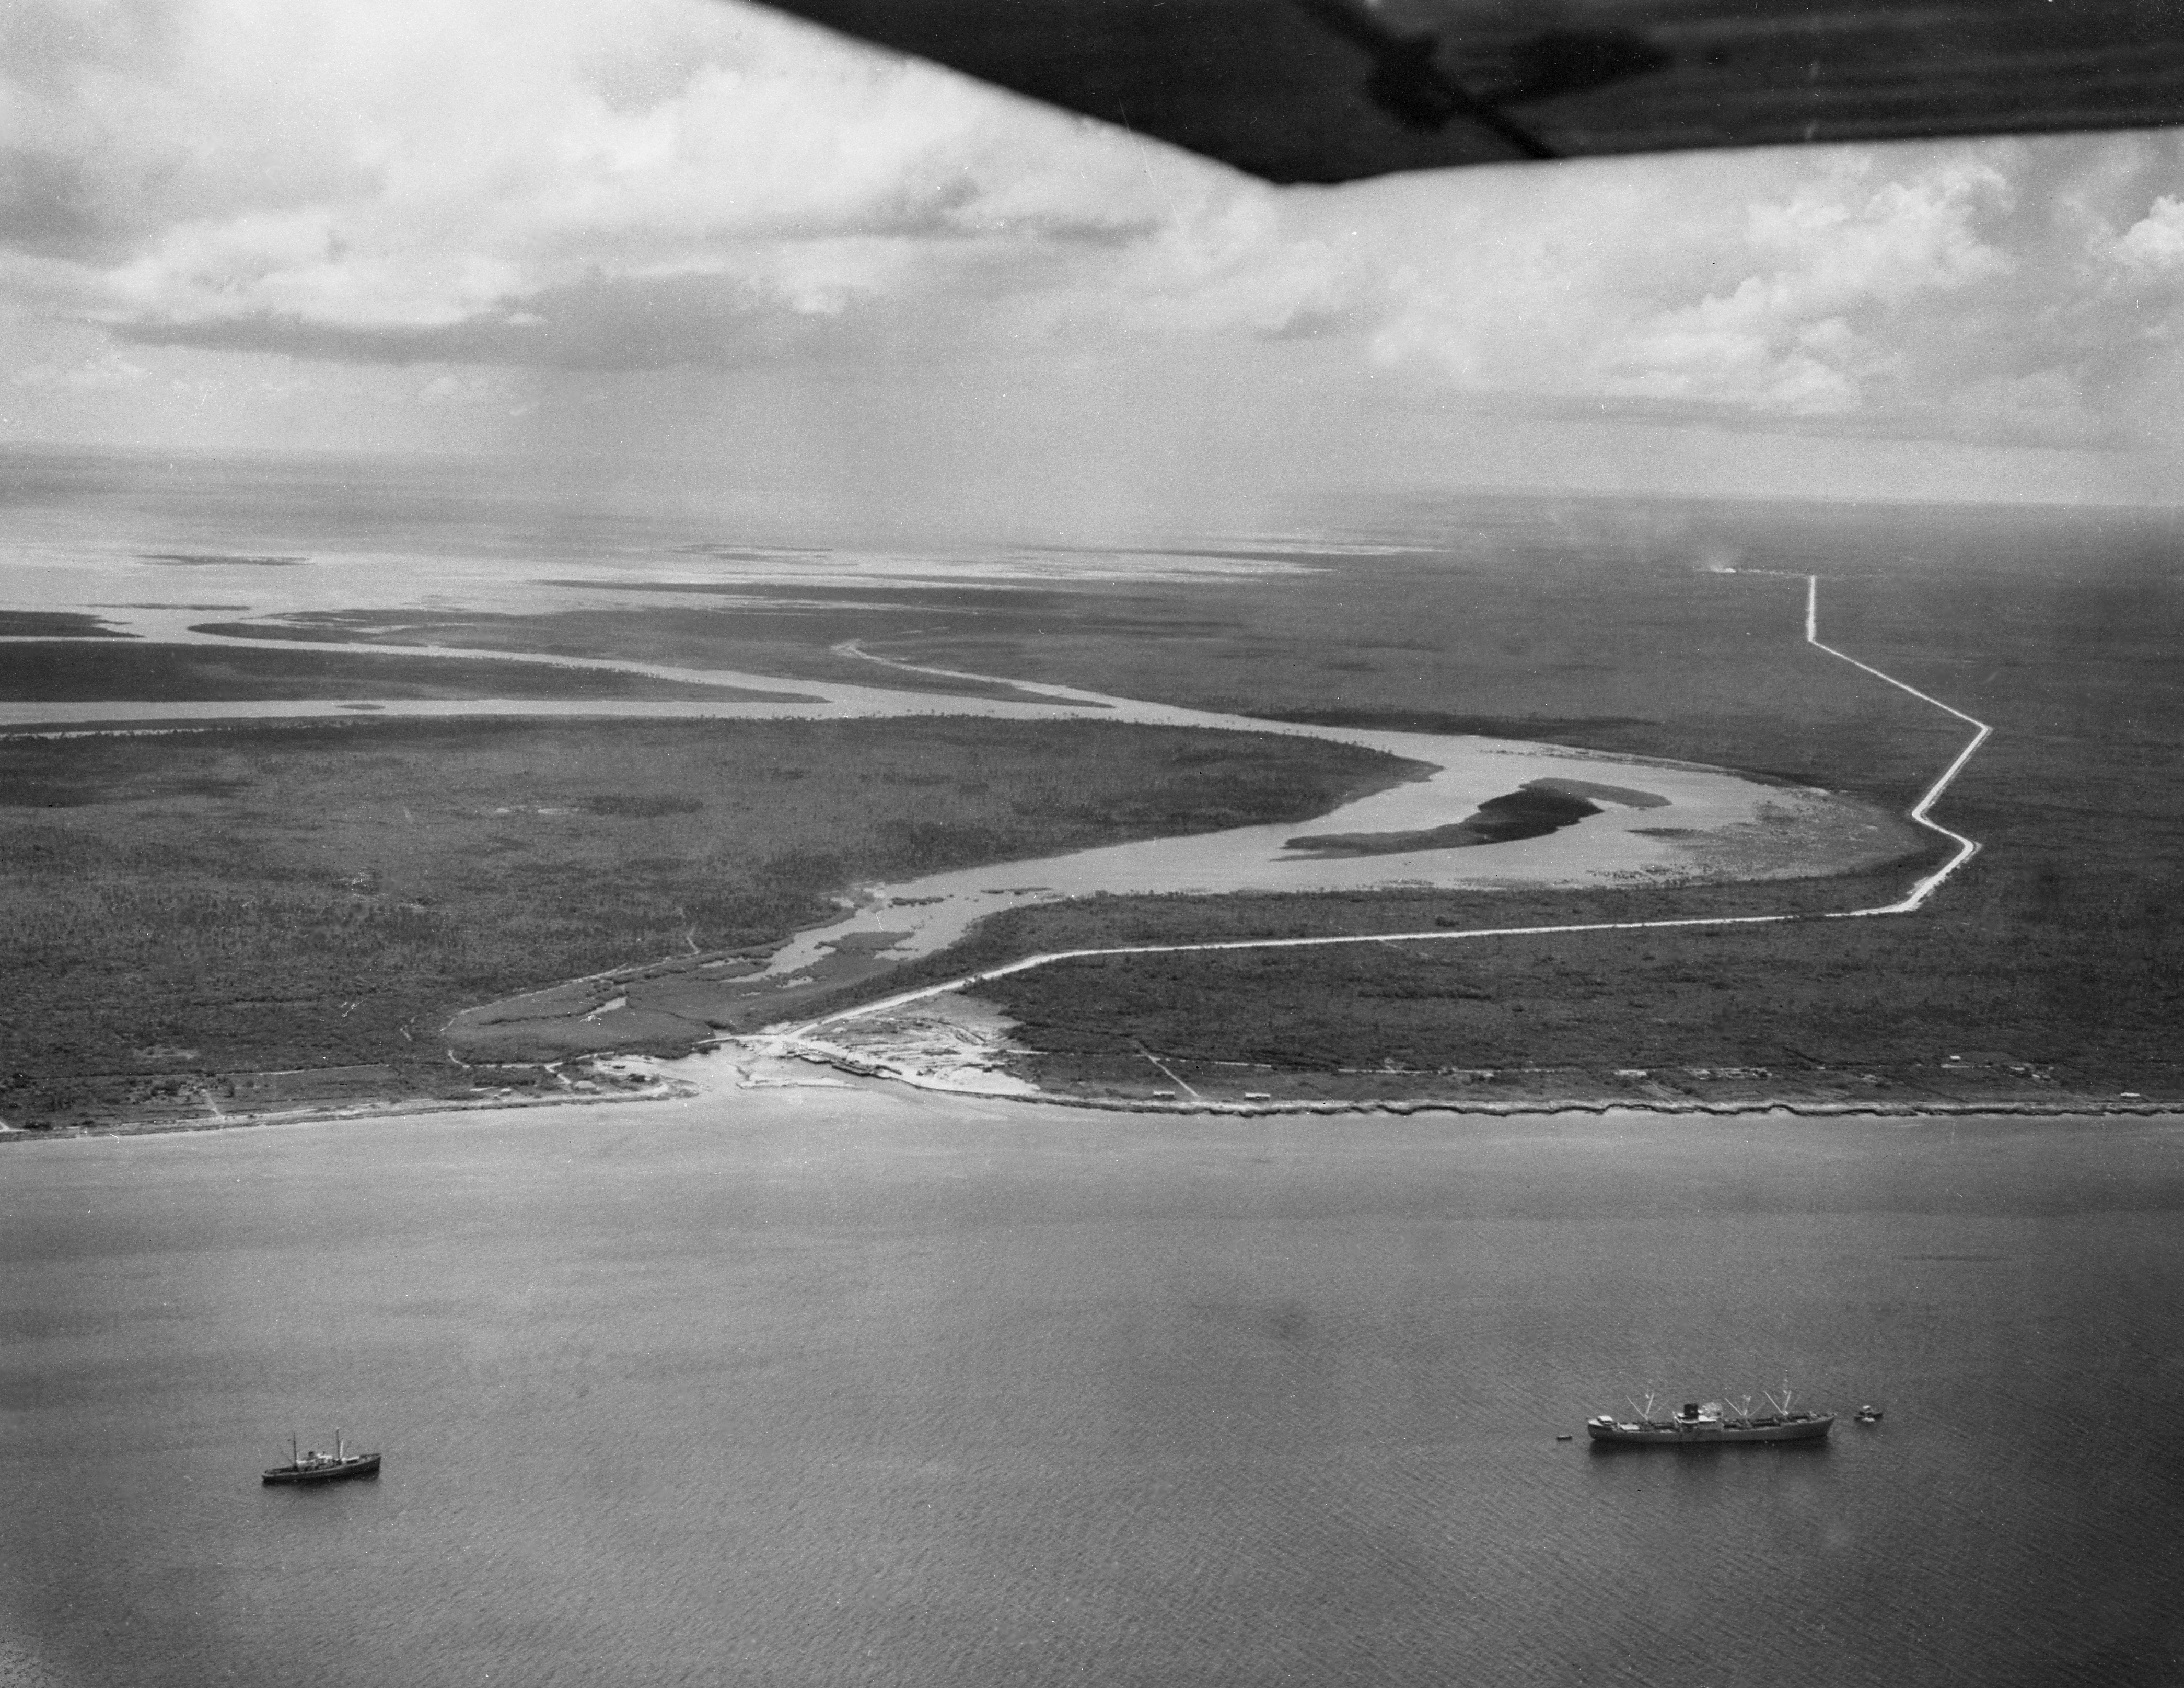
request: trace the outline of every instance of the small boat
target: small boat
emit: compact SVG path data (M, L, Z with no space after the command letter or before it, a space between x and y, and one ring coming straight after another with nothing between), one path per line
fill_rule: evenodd
M1868 1403L1859 1407L1853 1415L1854 1420L1861 1423L1875 1423L1880 1422L1885 1416L1884 1410Z
M1786 1387L1780 1399L1768 1396L1773 1412L1754 1415L1747 1396L1734 1407L1719 1401L1687 1402L1667 1419L1656 1417L1653 1396L1648 1394L1642 1407L1632 1402L1633 1416L1626 1420L1603 1412L1588 1420L1585 1428L1591 1441L1606 1443L1677 1446L1708 1446L1730 1443L1780 1443L1818 1440L1828 1435L1836 1415L1792 1409L1791 1392Z
M337 1432L337 1451L331 1454L313 1451L298 1451L292 1433L291 1462L265 1470L262 1481L267 1485L310 1485L379 1474L382 1458L380 1451L351 1456L346 1451L345 1440Z

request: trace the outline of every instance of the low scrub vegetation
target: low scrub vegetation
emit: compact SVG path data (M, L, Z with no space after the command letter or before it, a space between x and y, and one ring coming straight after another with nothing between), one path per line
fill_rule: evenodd
M832 899L854 883L1156 835L1306 818L1412 771L1396 758L1316 741L1105 724L923 718L903 721L353 723L66 740L0 739L0 1118L64 1117L91 1100L185 1072L386 1064L427 1089L461 1078L434 1037L451 1011L532 987L670 954L770 945L829 915Z

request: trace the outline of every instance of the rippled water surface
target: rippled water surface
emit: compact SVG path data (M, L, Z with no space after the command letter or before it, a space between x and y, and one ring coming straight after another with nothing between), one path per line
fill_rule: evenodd
M846 1684L2121 1684L2179 1680L2184 1444L2161 1430L2178 1403L2184 1131L2173 1123L1150 1119L862 1092L800 1091L621 1106L24 1145L0 1153L5 1352L1 1676L36 1685ZM1779 1384L1786 1373L1810 1403L1888 1409L1817 1450L1600 1451L1554 1438L1652 1379L1671 1397ZM291 1427L323 1446L335 1428L387 1452L382 1479L314 1492L260 1487Z

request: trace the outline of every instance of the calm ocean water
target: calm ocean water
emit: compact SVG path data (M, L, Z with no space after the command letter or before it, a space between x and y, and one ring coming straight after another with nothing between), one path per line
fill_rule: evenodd
M2175 1435L2184 1326L2184 1127L2174 1121L1156 1120L869 1093L805 1091L649 1105L13 1146L0 1153L3 1682L34 1685L886 1684L2126 1685L2184 1679L2184 1439ZM1816 1404L1888 1409L1817 1449L1619 1453L1553 1440L1652 1379L1670 1398L1780 1384ZM312 1493L260 1487L291 1427L324 1446L336 1427L387 1454L383 1479Z

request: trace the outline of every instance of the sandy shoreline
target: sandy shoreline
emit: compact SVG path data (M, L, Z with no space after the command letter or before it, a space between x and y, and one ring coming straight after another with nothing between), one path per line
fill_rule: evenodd
M1837 1102L1785 1097L1756 1100L1670 1102L1648 1099L1531 1098L1507 1102L1411 1097L1284 1101L1146 1101L1042 1092L1025 1094L953 1089L854 1076L847 1078L715 1089L680 1083L672 1089L618 1095L498 1097L468 1102L435 1098L405 1103L278 1110L180 1120L114 1121L94 1126L0 1129L0 1145L226 1132L319 1124L387 1123L443 1116L491 1117L590 1106L618 1111L637 1106L750 1099L755 1095L819 1090L842 1100L859 1095L883 1100L924 1098L1010 1104L1029 1113L1044 1108L1142 1116L1255 1118L1408 1117L1423 1114L1496 1120L1630 1115L1827 1120L1995 1117L2071 1119L2184 1117L2184 1108L2158 1100L2109 1100L2064 1095L2035 1101Z

